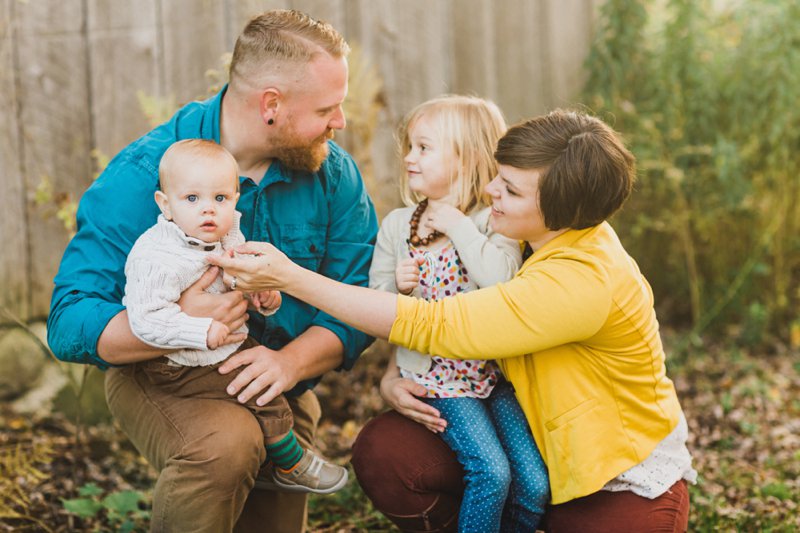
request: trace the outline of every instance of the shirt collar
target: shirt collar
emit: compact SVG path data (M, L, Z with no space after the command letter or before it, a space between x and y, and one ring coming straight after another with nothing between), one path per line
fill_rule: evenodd
M222 100L227 90L228 86L226 83L221 90L214 96L210 99L206 101L208 104L203 115L203 119L201 125L200 134L201 138L214 140L218 145L220 142L220 126L221 106Z
M159 215L157 223L164 228L164 230L169 232L176 236L185 246L187 248L204 252L222 252L222 245L221 241L207 242L197 238L186 235L175 223L166 219L163 214Z

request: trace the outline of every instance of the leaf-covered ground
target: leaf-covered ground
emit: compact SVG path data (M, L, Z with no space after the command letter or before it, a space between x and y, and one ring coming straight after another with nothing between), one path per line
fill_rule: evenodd
M692 354L670 362L670 369L689 422L691 434L690 447L701 479L692 489L691 531L800 531L800 356L780 347L757 352L718 346L691 350ZM5 408L0 413L0 531L146 531L150 489L154 474L119 431L107 423L82 428L78 437L76 426L64 417L55 415L34 419L17 416ZM327 376L318 389L327 416L320 429L321 452L345 465L351 445L363 423L384 407L375 389L385 361L385 350L378 348L371 351L352 372ZM315 532L388 531L392 526L372 508L353 479L343 491L331 496L311 498L310 527Z

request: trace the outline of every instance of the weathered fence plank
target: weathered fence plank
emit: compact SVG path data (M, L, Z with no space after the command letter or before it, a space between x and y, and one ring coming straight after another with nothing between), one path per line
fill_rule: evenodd
M164 95L164 82L159 64L160 51L157 30L158 5L155 0L141 0L134 2L127 0L89 0L88 5L88 28L89 70L91 74L91 115L96 147L105 155L112 156L127 144L148 130L150 125L138 102L137 92L153 98Z
M498 96L497 87L497 78L494 66L494 58L496 51L496 34L504 31L493 23L496 5L482 0L461 0L454 2L452 22L454 45L452 92L472 94L495 100Z
M227 51L232 52L236 39L248 21L255 15L268 10L275 9L292 9L291 0L226 0L225 19L225 42Z
M27 189L24 182L21 164L21 153L20 126L18 121L19 103L15 78L15 46L12 11L14 0L1 0L0 5L0 99L3 103L2 121L5 125L0 128L0 167L2 171L3 207L0 211L0 239L3 243L3 251L0 257L0 308L5 309L21 319L27 319L29 315L29 277L28 230L26 222L26 199ZM0 316L0 324L8 318Z
M499 80L497 91L497 102L504 111L508 120L512 123L540 112L548 106L551 99L549 80L545 67L546 56L549 51L546 46L549 29L543 15L543 2L524 0L503 0L504 9L494 9L494 19L496 39L494 59L495 74Z
M224 53L229 51L225 39L225 11L226 3L222 0L161 0L161 22L159 30L162 34L164 44L162 53L165 82L168 94L174 94L179 105L208 95L208 82L205 75L208 69L217 67Z
M15 2L14 9L17 33L20 116L23 147L23 171L28 194L30 244L29 248L31 317L44 317L48 310L53 278L68 237L61 223L45 208L31 206L31 197L42 179L50 179L55 191L81 196L91 172L91 139L89 82L87 78L87 49L83 32L84 6L80 0L64 0L59 2Z
M546 0L546 26L551 29L548 33L548 76L551 86L548 108L575 105L578 94L586 79L585 72L582 68L593 38L593 16L594 2L590 0Z
M345 12L343 0L289 0L287 8L298 10L309 14L316 19L325 21L332 25L345 35L347 29L345 25Z

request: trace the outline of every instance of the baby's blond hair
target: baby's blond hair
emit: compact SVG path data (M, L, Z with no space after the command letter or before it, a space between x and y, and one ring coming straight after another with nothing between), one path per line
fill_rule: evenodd
M214 141L202 139L187 139L173 143L163 155L159 165L159 188L164 191L169 182L169 178L175 175L186 165L189 160L203 159L208 160L226 161L230 164L232 177L234 175L237 193L239 189L239 171L237 162L229 151Z

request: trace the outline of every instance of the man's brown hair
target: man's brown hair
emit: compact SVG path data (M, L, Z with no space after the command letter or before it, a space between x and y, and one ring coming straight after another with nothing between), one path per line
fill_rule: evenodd
M541 172L539 183L539 203L546 227L551 230L566 228L583 229L599 224L615 213L630 195L635 179L635 158L624 145L615 131L599 119L579 112L556 110L550 113L513 126L499 141L495 156L497 163L523 169L535 169Z
M341 34L328 23L318 21L299 11L293 10L271 10L252 18L236 41L230 67L230 78L232 85L244 80L251 81L259 76L262 70L279 63L307 64L321 49L335 58L346 57L350 49Z

